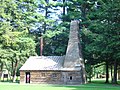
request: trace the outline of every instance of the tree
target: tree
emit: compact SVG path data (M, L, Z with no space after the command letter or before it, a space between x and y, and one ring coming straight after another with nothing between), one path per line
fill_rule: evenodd
M89 28L89 29L91 32L96 34L97 35L93 40L91 43L95 49L95 47L97 47L95 51L99 51L98 50L100 51L99 55L101 59L103 59L104 62L106 62L106 71L107 69L106 76L106 82L108 82L108 66L109 64L113 64L114 62L114 83L117 83L117 77L116 79L117 71L117 67L116 62L119 63L118 59L116 58L119 58L119 53L118 45L120 45L120 42L118 41L119 37L118 32L119 34L119 20L118 18L120 17L118 13L119 13L120 9L119 11L119 1L113 1L109 0L109 1L102 0L100 1L96 1L98 7L91 11L89 15L89 19L91 20L91 24ZM95 55L98 56L96 52ZM100 38L96 37L99 36L100 36ZM115 48L116 48L118 49L115 50ZM113 45L114 43L114 46L111 46ZM116 57L113 56L115 55ZM117 54L118 56L116 56ZM114 50L113 48L114 47Z
M116 62L119 62L119 50L118 45L120 45L119 38L119 10L119 1L115 1L109 0L108 1L104 0L84 0L71 0L67 2L68 8L67 6L67 11L68 9L66 16L69 18L65 18L69 21L73 19L80 19L81 23L82 32L82 36L83 42L82 40L84 58L87 59L87 63L89 64L89 63L94 65L98 63L105 62L106 62L106 82L108 82L108 74L109 70L108 65L114 63L115 68L114 69L114 82L116 82L116 76L117 70L116 72L117 66ZM114 50L113 48L114 46Z
M29 31L31 28L31 26L38 20L35 17L37 13L36 12L36 4L35 0L29 0L31 1L23 0L2 0L0 3L0 8L1 6L0 13L0 33L1 37L0 39L1 47L0 45L1 59L1 69L3 68L3 64L9 70L14 77L13 76L13 81L15 81L16 72L18 65L19 64L25 61L30 55L34 55L35 53L35 49L34 51L35 46L35 42L33 40L31 35L28 35Z
M25 62L26 59L31 55L35 55L35 43L31 38L27 37L24 36L23 33L19 32L16 32L12 33L14 32L9 32L9 34L7 33L3 35L2 36L2 46L3 44L2 49L5 51L0 54L3 54L1 58L1 59L5 59L4 64L5 66L6 64L7 69L10 70L13 76L13 80L15 83L16 77L16 73L18 65L19 64ZM11 62L10 64L7 62Z

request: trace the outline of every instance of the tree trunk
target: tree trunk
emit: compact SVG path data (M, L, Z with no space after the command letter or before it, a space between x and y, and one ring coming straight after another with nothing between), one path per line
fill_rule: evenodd
M15 65L13 76L13 82L16 82L16 75L18 64L18 60L16 60Z
M82 6L81 10L82 12L81 17L82 15L82 20L83 22L86 21L86 7L87 9L86 5L87 7L87 2L86 1L80 6ZM83 26L83 27L87 27L84 23Z
M11 75L13 80L14 67L14 60L12 58L12 63L11 61L12 66Z
M106 82L104 83L109 83L109 66L108 68L109 65L107 60L106 62Z
M116 84L117 84L117 61L115 59L114 64L114 72L113 83Z
M45 6L45 19L49 18L48 17L48 6ZM43 29L44 27L44 32L43 33L47 32L46 31L46 25L47 25L45 20L44 24ZM48 5L49 4L49 0L45 0L46 4Z
M2 61L0 62L1 64L0 70L2 71L3 67L3 62Z
M98 76L98 74L97 72L96 78L100 78Z
M113 75L112 68L112 64L111 66L111 83L113 83Z
M65 21L65 17L64 19L65 13L65 0L63 0L63 22Z

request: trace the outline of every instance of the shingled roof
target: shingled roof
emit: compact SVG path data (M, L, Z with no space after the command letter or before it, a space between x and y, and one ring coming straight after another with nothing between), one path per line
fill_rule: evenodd
M63 66L64 60L64 56L31 56L20 69L21 70L60 70Z

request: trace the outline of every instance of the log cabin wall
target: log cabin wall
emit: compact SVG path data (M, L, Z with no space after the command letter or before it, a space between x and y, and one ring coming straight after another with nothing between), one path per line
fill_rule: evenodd
M24 71L20 71L20 83L25 83L25 72Z
M26 83L26 72L30 72L30 83L33 84L82 84L81 73L80 71L21 71L20 74L20 83Z

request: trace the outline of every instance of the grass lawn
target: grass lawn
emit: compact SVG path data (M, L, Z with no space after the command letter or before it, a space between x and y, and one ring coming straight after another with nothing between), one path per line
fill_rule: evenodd
M102 82L98 83L100 81L95 81L92 83L83 85L73 86L59 85L42 85L44 84L40 85L26 84L23 85L23 84L14 83L0 82L0 90L120 90L120 85L105 84L101 81Z

